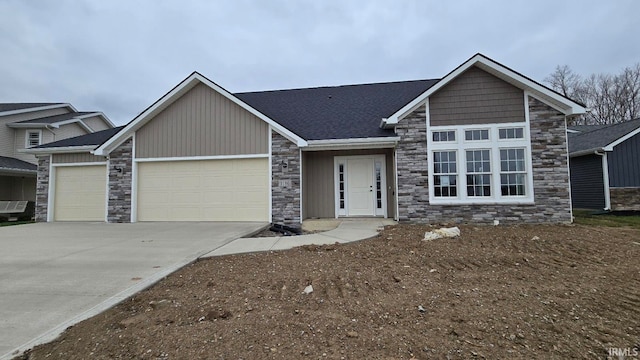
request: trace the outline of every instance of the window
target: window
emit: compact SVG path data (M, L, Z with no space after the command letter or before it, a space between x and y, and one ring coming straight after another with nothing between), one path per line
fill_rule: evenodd
M436 131L432 132L432 140L435 142L452 142L456 140L455 135L455 131Z
M41 134L42 134L40 130L28 130L26 133L26 142L25 147L28 148L40 145L41 143Z
M501 187L501 194L504 196L525 196L525 177L526 173L525 162L525 153L524 149L501 149L500 152L501 171L500 169Z
M457 197L457 176L456 155L456 151L442 151L433 153L434 177L434 196L439 197Z
M509 203L514 204L533 203L534 197L530 139L527 125L522 123L503 123L499 124L447 126L439 127L429 127L428 147L429 179L429 201L434 204L484 204ZM448 136L451 131L458 141L443 141L452 139Z
M467 177L466 175L467 189L467 196L471 197L484 196L491 196L491 169L490 150L468 150L466 153Z
M523 139L524 137L524 129L522 128L502 128L500 129L499 130L499 139Z
M381 166L381 162L377 161L375 163L375 171L376 193L376 209L382 209L382 187Z
M481 129L483 130L466 130L465 133L465 140L467 141L471 141L488 140L489 138L489 130L485 129Z
M339 208L341 209L345 209L345 179L344 168L344 164L339 164Z

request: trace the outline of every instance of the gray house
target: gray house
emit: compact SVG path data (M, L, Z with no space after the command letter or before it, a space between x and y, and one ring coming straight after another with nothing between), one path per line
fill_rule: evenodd
M31 148L29 152L38 156L37 220L42 221L96 221L119 222L154 221L262 221L297 225L305 218L385 217L417 222L571 222L571 210L565 118L586 112L583 106L478 53L441 79L242 93L233 94L198 73L192 74L122 128Z
M574 208L620 211L640 211L640 118L630 121L609 125L570 127L569 132L570 165L571 181L571 194Z

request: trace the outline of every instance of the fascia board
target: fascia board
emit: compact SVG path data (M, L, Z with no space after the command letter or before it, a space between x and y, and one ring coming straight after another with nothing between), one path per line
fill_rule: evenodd
M56 147L48 148L42 148L34 149L30 148L17 150L21 153L36 154L44 154L67 153L90 152L97 146L93 145L85 145L83 146Z

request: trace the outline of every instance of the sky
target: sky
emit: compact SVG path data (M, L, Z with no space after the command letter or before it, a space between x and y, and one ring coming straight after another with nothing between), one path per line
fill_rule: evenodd
M640 62L640 31L636 23L640 9L639 0L527 0L386 0L229 0L0 0L0 102L70 102L80 111L102 111L117 125L125 124L194 71L198 71L229 91L238 92L440 78L479 52L539 82L552 73L557 65L569 65L576 73L587 76L593 73L614 73Z

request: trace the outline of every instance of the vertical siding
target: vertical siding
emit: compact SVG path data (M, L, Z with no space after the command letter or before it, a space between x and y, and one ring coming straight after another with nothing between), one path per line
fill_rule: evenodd
M91 117L83 119L81 120L87 125L95 132L103 130L110 128L100 116L93 116L95 117Z
M268 125L258 118L207 86L200 83L151 120L136 133L136 157L141 158L227 155L268 153Z
M595 209L601 210L605 208L605 204L604 183L602 169L602 157L596 154L570 158L570 169L572 208Z
M613 152L608 153L609 179L611 187L640 187L640 133L615 146Z
M393 153L391 149L382 149L378 150L364 150L303 152L303 214L304 218L331 218L335 217L335 199L334 156L367 155L385 155L385 159L387 188L387 211L389 217L393 217L395 208L393 190L395 187L393 180Z
M52 162L57 164L66 163L76 163L97 162L102 162L106 161L106 158L101 156L96 156L86 152L83 153L79 153L57 154L53 154L52 158Z
M431 126L450 125L462 125L496 123L525 121L524 106L524 96L522 90L476 67L471 67L429 98L429 107Z

